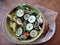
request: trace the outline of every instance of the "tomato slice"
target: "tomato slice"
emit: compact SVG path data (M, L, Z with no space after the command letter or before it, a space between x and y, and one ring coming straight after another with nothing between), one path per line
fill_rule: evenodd
M30 33L28 32L27 32L23 33L23 34L28 37L29 35L30 37Z

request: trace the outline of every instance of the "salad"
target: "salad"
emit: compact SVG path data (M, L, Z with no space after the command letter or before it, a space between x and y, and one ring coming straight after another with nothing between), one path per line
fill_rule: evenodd
M8 31L13 37L20 41L25 40L30 40L36 38L40 33L43 28L44 24L44 20L43 16L40 15L42 15L41 12L40 12L34 8L29 5L22 5L22 4L18 6L11 10L7 16L7 22L6 20L7 26L8 29L9 27Z

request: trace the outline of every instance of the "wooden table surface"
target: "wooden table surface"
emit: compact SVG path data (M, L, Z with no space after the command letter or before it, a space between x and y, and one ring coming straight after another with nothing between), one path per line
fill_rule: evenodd
M26 3L34 5L36 4L42 6L43 6L49 9L56 11L58 14L56 21L56 31L52 39L47 42L40 44L35 44L38 45L60 45L60 0L0 0L0 45L17 45L19 44L15 44L8 41L4 36L2 30L2 24L1 23L3 22L1 22L3 18L2 17L4 16L1 16L6 14L6 11L7 13L9 9L13 7L15 6L13 5L17 5L19 3Z

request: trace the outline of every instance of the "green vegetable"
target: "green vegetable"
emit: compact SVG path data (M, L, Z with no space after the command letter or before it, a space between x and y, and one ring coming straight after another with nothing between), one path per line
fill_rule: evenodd
M16 35L19 36L21 35L23 31L22 32L22 28L18 28L17 32L16 30Z
M22 4L19 5L20 9L23 9L24 11L24 8Z
M25 26L22 27L23 32L26 32L27 31Z
M27 36L23 35L21 35L21 38L24 40L28 39L27 38Z
M37 20L40 16L40 13L37 13L39 14L36 16Z

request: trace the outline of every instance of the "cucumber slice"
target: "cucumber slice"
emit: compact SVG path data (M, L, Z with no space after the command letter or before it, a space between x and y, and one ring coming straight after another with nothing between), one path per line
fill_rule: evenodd
M33 16L30 16L28 20L30 23L34 23L36 19L36 17L32 15Z
M24 17L25 20L29 20L28 19L30 15L31 14L25 14Z
M22 22L20 18L17 19L17 24L22 25Z
M18 28L17 32L16 30L16 35L19 36L21 35L23 31L22 32L22 28Z
M24 15L24 11L21 9L19 9L16 13L16 14L18 17L22 17Z
M33 28L33 24L29 23L26 25L26 29L28 30L32 30Z
M38 33L36 30L32 30L30 33L31 38L32 37L36 37Z

